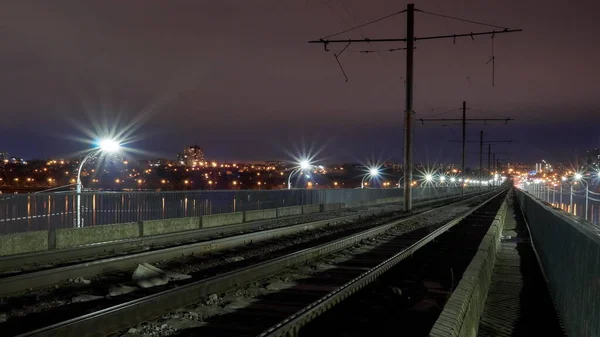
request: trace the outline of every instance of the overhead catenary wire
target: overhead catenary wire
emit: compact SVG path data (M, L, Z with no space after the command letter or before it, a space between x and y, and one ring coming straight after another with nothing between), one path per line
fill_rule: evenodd
M431 15L459 21L476 24L490 27L495 28L504 29L508 29L508 27L504 27L485 23L466 19L451 16L435 13L422 10L418 9L415 8L415 12L420 12L422 13Z
M350 28L341 31L336 33L330 34L326 36L320 38L321 40L326 39L357 29L382 21L389 18L403 13L407 11L405 10L401 10L403 11L396 12L370 21Z

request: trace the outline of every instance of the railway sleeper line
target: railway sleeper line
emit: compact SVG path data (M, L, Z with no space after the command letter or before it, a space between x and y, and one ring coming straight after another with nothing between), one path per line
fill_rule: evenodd
M116 332L115 329L124 328L172 310L192 304L196 301L208 298L245 283L250 280L263 278L278 273L281 269L311 261L318 256L330 254L381 234L398 224L420 215L416 215L411 217L402 219L355 234L345 238L289 254L284 257L262 262L255 265L231 271L172 289L101 310L97 312L73 319L31 332L24 335L65 335L104 335ZM336 283L327 285L327 280L321 280L327 286L304 289L306 292L319 293L318 289L331 289ZM416 238L410 238L411 234L398 240L403 245ZM388 246L388 253L392 254L398 247ZM290 314L290 307L298 309L299 303L295 306L286 305L287 313ZM362 268L353 267L348 269L353 272ZM424 213L434 213L440 209L434 209ZM425 228L425 233L432 230Z

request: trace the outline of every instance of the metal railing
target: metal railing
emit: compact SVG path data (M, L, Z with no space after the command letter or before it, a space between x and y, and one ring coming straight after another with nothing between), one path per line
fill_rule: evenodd
M600 226L590 224L582 219L557 210L543 203L532 195L517 189L516 193L519 205L527 220L535 248L547 279L552 296L563 321L568 336L600 336L600 303L597 298L600 291L600 243Z
M307 189L273 190L172 191L156 192L81 192L81 226L90 226L184 217L195 217L204 215L313 204L334 203L344 203L350 205L360 205L360 203L385 198L401 198L404 190L395 188L385 189ZM76 227L76 199L77 195L73 190L68 192L0 195L0 234L38 230L45 230ZM427 187L413 189L413 198L415 201L460 194L460 187Z
M565 211L582 218L594 224L600 224L600 193L593 192L588 187L567 185L551 186L540 184L527 184L523 186L523 190L529 193L535 197Z

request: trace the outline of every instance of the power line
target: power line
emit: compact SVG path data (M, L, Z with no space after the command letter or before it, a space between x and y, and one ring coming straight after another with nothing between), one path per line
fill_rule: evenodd
M379 18L358 26L325 36L317 40L307 41L310 43L317 43L322 44L326 52L328 44L337 43L349 44L354 43L395 42L406 42L406 86L404 118L404 185L404 210L408 212L412 209L412 183L413 155L413 103L414 45L417 40L429 40L451 38L469 37L473 40L474 36L485 35L492 35L504 33L518 32L522 29L511 29L505 28L500 31L495 31L446 35L419 37L415 37L414 4L409 3L405 11L396 12L386 16ZM329 38L388 18L405 12L407 13L406 20L406 38L384 38L372 39L368 38L360 39L340 39L330 40ZM463 106L463 125L465 124L464 119L464 103ZM464 137L464 128L463 126L463 139Z
M430 15L437 16L450 19L476 24L482 25L494 28L507 29L507 27L503 27L489 24L460 18L431 12L425 11L419 9L415 9L415 11Z
M321 40L330 38L331 37L339 35L353 30L364 27L371 24L376 23L402 13L406 12L406 10L396 12L380 18L373 20L357 26L352 27L348 29L322 37Z

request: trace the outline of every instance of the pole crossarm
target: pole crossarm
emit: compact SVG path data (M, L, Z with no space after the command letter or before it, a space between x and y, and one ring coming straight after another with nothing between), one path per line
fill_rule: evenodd
M515 141L511 140L493 140L489 141L484 141L481 143L512 143ZM480 143L480 141L464 141L467 143ZM454 143L458 142L462 142L463 141L454 140L449 141Z
M493 35L505 33L521 32L523 29L505 29L503 30L497 30L482 32L470 33L466 33L447 35L443 35L420 37L415 37L412 41L452 38L471 37L485 35ZM367 38L363 39L325 39L311 40L307 43L321 43L326 45L330 43L365 43L388 42L407 42L407 38L378 38L372 39Z
M472 121L502 121L509 122L507 121L512 121L515 119L509 118L469 118L465 120ZM422 122L431 121L461 121L464 119L460 118L433 118L429 119L417 119Z

